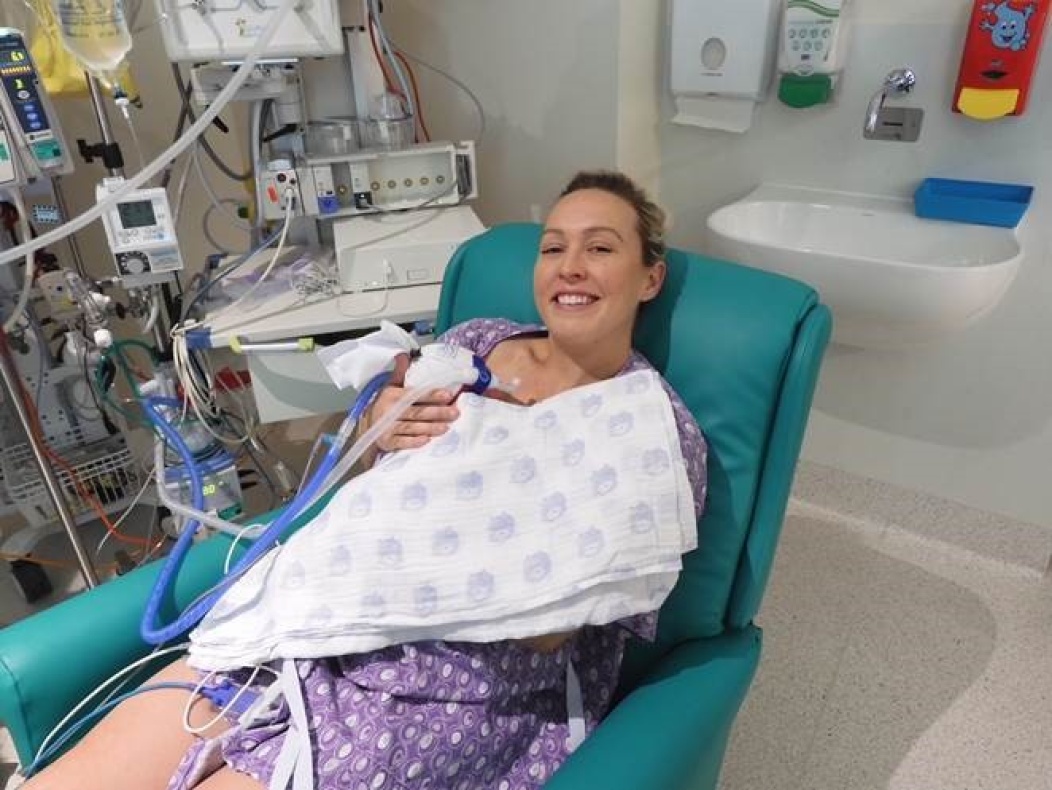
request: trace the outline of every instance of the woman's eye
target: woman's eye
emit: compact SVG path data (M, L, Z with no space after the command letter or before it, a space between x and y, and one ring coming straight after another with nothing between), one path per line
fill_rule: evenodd
M612 252L612 248L604 245L593 245L589 250L594 254L608 254Z
M556 246L544 246L541 251L542 255L548 255L557 254L561 252L561 248Z

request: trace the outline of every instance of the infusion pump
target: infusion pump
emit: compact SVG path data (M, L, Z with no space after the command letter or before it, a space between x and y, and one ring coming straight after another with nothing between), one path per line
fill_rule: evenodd
M173 281L175 272L182 270L183 262L176 237L174 220L165 190L161 188L135 190L102 216L108 241L122 285L126 287L138 287ZM96 198L100 200L120 188L124 179L105 179L96 189Z

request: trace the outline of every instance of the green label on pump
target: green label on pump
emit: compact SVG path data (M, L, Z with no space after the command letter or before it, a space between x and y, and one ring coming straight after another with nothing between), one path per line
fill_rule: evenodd
M0 162L6 162L10 160L10 156L7 147L4 143L0 142Z
M33 153L35 158L39 161L51 161L61 158L62 152L61 148L57 141L52 140L38 142L33 144Z

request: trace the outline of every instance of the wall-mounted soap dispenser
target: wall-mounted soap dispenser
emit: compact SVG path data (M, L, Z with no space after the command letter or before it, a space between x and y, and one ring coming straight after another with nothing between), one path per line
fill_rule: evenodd
M847 50L849 21L848 14L849 0L784 0L785 7L779 40L778 95L780 100L791 107L804 108L828 103L833 99Z
M672 122L744 133L750 126L755 105L766 97L774 59L778 16L781 0L672 0L670 17L670 84L677 110Z
M1025 112L1052 6L1052 0L974 0L958 80L954 93L953 110L977 120L990 121L1011 115L1018 116Z

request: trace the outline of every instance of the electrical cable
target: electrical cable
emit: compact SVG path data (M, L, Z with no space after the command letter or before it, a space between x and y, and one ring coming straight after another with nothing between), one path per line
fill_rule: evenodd
M37 756L31 764L21 771L22 776L30 778L48 761L65 747L67 743L75 737L86 727L94 723L99 718L127 700L144 693L159 690L187 690L193 692L190 698L191 703L200 693L199 687L187 682L160 682L155 684L147 685L118 696L104 703L72 724L67 732L53 742L47 752L40 750Z
M209 221L218 208L215 204L209 205L202 217L200 225L202 234L215 250L223 255L230 256L242 253L229 250L219 242L215 238L212 234ZM238 201L229 198L221 199L221 203L227 204L231 203L238 204ZM250 227L248 228L238 228L244 230L251 234L254 233L254 229Z
M262 283L268 278L277 264L284 250L293 214L293 197L291 188L285 191L285 217L278 244L269 264L258 279L242 294L233 302L223 308L215 315L209 317L210 324L218 321L222 316L231 312L257 290ZM253 308L249 307L245 312L250 312Z
M232 199L221 199L218 195L204 170L199 153L200 147L196 145L190 155L194 167L203 187L213 206L237 227L251 231L253 227L235 213L227 211L222 205Z
M143 496L148 489L153 479L152 471L148 476L140 489L119 519L113 524L114 529L118 529L124 522L136 507ZM97 558L103 548L113 534L112 532L106 531L102 538L95 548L94 556Z
M390 43L380 17L379 0L368 0L371 8L371 18L379 37L385 55L388 59L397 78L407 105L409 116L415 118L416 112L415 104L411 95L406 77L402 70L401 66L394 56L394 49Z
M253 250L243 255L237 260L233 262L211 279L189 300L184 302L183 312L179 324L185 323L188 317L198 302L202 300L209 290L247 262L267 248L280 237L280 230L263 241Z
M145 169L78 216L70 219L60 227L10 249L0 252L0 265L8 264L61 240L83 229L141 188L188 148L219 114L245 82L262 56L267 46L284 22L287 15L299 4L299 0L280 0L280 4L259 37L244 57L231 80L183 137L163 152Z
M417 109L417 121L420 127L423 137L426 142L430 142L431 138L431 134L427 127L423 112L423 109L416 77L408 61L401 53L396 50L395 55L404 65L408 73Z
M215 166L226 176L233 181L242 182L254 179L255 171L249 170L243 173L239 173L230 168L214 149L206 135L202 134L198 141ZM196 119L195 111L192 104L192 85L190 80L183 81L181 70L178 63L171 63L171 69L182 104L181 112L193 123Z
M176 652L184 652L190 646L188 642L164 648L153 649L150 654L135 661L112 675L100 684L86 696L56 724L43 740L34 758L35 762L63 728L93 699L115 681L125 677L135 670L156 658Z
M479 144L484 137L487 129L487 121L483 105L475 93L463 82L451 74L413 55L395 44L395 50L409 60L445 78L466 94L473 104L477 112L479 120L479 130L474 139Z
M202 695L203 688L217 674L214 670L206 674L193 689L193 694L188 698L183 710L182 721L184 731L193 735L201 735L221 721L247 691L263 667L256 665L250 675L229 701L219 712L216 716L204 725L195 726L191 725L189 719L193 704L198 697Z

